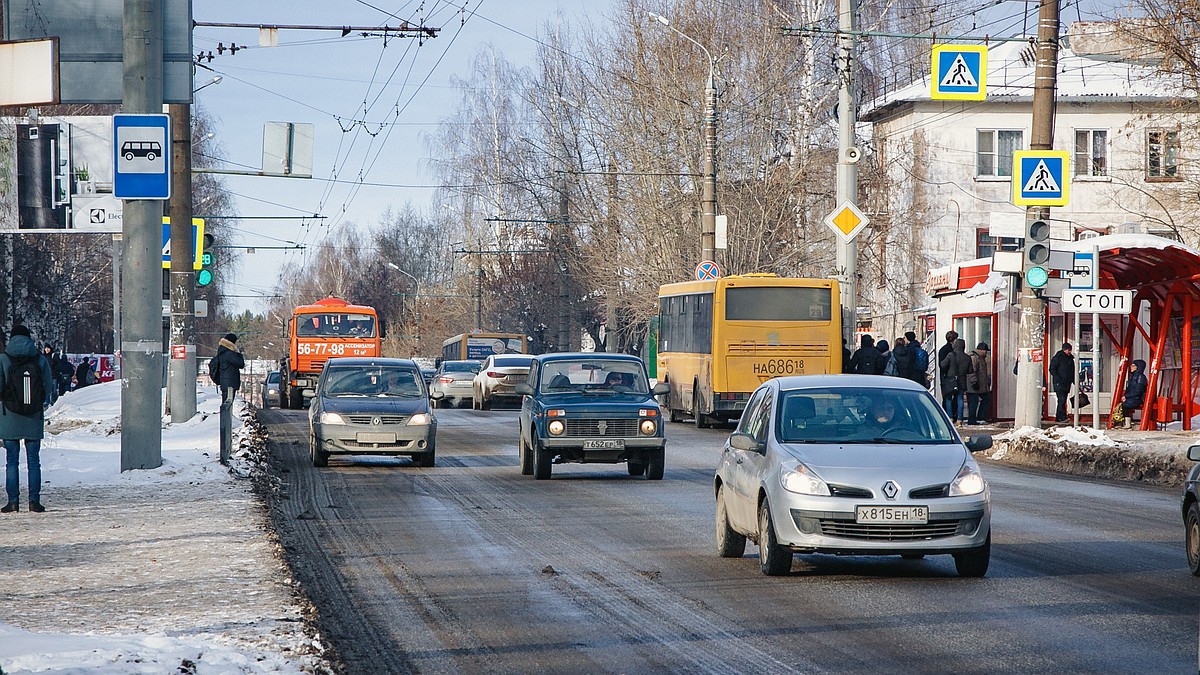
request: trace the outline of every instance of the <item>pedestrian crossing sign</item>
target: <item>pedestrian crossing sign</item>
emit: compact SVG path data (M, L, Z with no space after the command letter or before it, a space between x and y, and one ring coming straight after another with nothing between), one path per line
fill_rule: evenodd
M946 45L934 45L932 55L932 85L931 98L935 100L982 100L986 99L987 47L983 45Z
M1066 151L1038 150L1027 150L1014 152L1013 183L1013 203L1019 206L1066 206L1068 202L1069 181L1068 164L1070 154Z

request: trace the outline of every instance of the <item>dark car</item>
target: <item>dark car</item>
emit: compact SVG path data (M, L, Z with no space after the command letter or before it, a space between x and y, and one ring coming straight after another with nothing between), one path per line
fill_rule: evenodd
M431 368L421 367L420 370L422 377L425 382L427 387L432 383L434 377L436 372L436 368Z
M1200 463L1193 466L1186 480L1181 502L1182 514L1185 526L1185 544L1189 568L1193 575L1200 576L1200 502ZM1200 445L1194 445L1188 448L1187 455L1188 459L1193 462L1200 462Z
M419 467L433 466L435 461L436 420L430 408L429 393L416 363L407 359L373 358L333 358L323 368L310 409L310 453L314 466L326 466L330 455L409 455Z
M557 353L535 356L530 366L527 382L516 385L515 391L523 397L519 418L520 434L518 446L522 473L540 479L550 479L553 463L626 463L630 475L644 475L653 481L663 478L665 462L665 440L662 412L654 397L670 391L666 383L650 388L642 360L628 355L601 353Z

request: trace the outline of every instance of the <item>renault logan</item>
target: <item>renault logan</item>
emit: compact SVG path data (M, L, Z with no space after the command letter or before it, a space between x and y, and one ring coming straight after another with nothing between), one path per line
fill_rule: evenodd
M991 436L974 437L963 442L939 405L923 387L902 378L858 375L816 375L770 379L754 390L739 424L727 441L715 475L716 549L722 557L742 557L748 538L760 546L759 564L764 575L788 574L795 553L819 553L839 555L897 555L908 558L950 553L961 576L978 577L986 574L990 557L990 492L971 453L991 447Z

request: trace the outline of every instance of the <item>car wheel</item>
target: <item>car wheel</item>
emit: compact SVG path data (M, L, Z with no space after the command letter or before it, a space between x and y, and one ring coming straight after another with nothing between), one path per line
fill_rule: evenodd
M319 450L318 443L315 435L310 434L310 456L314 467L325 467L328 465L329 453Z
M758 520L758 542L760 549L760 555L759 560L762 573L769 576L781 576L790 573L793 555L790 550L778 544L771 519L768 502L764 499L759 507Z
M961 577L972 577L976 578L983 577L988 569L990 558L990 531L984 544L979 547L960 553L954 554L956 570Z
M532 475L534 472L534 454L528 443L527 444L522 436L519 441L519 447L520 469L522 475Z
M552 473L552 458L549 450L545 449L540 442L534 441L534 468L533 475L536 480L545 480L550 478Z
M694 424L697 429L706 429L712 427L712 423L708 420L708 416L700 412L701 395L698 386L693 389L693 403L692 407Z
M732 529L729 523L724 497L724 488L718 488L716 500L716 543L718 555L725 558L740 558L745 554L746 537Z
M480 410L491 410L491 401L483 396L482 391L481 393L479 407Z
M665 466L665 448L658 448L647 452L646 477L649 480L660 480L663 478Z
M1194 501L1189 507L1185 522L1185 540L1188 565L1193 575L1200 576L1200 505Z
M627 466L628 474L631 476L643 476L646 470L646 466L644 462L628 461Z
M425 452L417 454L413 457L415 464L419 467L434 467L436 459L436 452L434 444L430 444Z

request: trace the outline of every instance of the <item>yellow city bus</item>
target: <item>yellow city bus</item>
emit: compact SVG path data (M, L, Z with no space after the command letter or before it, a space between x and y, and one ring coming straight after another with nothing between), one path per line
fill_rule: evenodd
M447 339L443 342L441 358L445 360L477 360L482 361L492 354L519 353L527 353L527 339L525 335L509 333L464 333Z
M691 415L697 427L706 428L718 421L741 416L751 392L762 382L777 376L842 372L842 344L839 287L835 280L779 277L773 274L749 274L710 280L662 285L659 292L657 378L672 384L666 406L671 422Z

